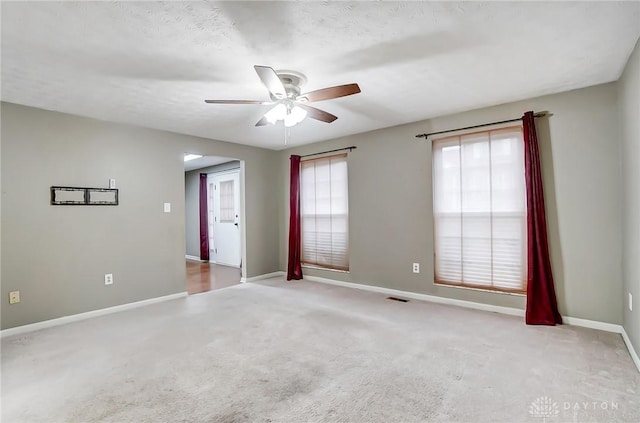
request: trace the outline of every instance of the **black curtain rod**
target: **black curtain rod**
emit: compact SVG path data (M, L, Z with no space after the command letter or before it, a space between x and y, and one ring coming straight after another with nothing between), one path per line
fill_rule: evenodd
M356 146L352 146L344 148L343 148L326 151L317 153L309 154L301 156L302 158L307 157L325 154L335 152L348 150L350 151L357 148Z
M416 135L416 138L428 138L429 136L458 131L478 128L488 126L519 121L523 118L515 118L517 119L503 120L505 121L494 122L477 125L460 128L447 130L436 132ZM543 117L547 115L544 111L539 113L535 113L534 118Z

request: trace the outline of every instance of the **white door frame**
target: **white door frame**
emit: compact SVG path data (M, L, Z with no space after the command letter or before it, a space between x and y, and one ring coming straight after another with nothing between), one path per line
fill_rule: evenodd
M241 259L241 282L246 284L247 266L246 243L246 223L245 192L245 161L240 159L240 219L239 217L240 225Z
M247 253L246 249L247 241L247 234L245 222L246 210L246 200L245 202L246 190L245 178L246 170L246 165L244 160L229 158L229 161L238 160L240 164L240 217L239 215L240 225L241 260L241 283L245 283L247 278ZM183 198L185 193L184 191L186 172L181 172L183 180L181 185L183 188ZM202 154L206 156L219 156L215 153L208 153L203 152ZM183 234L186 240L186 226L183 225ZM194 260L198 258L194 256ZM184 218L184 211L183 213L183 220ZM180 159L182 163L182 158L180 158Z

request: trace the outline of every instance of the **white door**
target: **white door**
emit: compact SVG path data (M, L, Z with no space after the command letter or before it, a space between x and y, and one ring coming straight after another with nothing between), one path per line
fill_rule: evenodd
M240 228L240 198L239 171L233 171L228 173L212 174L208 176L208 187L209 199L208 204L210 261L217 264L240 267L241 255Z

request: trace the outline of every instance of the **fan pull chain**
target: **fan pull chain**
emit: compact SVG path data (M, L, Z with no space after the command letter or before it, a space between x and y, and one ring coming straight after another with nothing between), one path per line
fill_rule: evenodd
M286 147L288 140L289 137L290 139L290 130L292 129L283 125L285 131L284 132L284 144Z

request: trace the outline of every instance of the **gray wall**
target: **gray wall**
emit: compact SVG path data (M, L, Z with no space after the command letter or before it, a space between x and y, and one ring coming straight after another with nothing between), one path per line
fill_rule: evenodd
M248 277L278 270L278 230L274 223L278 218L278 201L274 192L273 171L278 165L278 153L268 150L68 115L6 103L1 104L1 150L1 232L1 328L8 328L73 314L185 291L185 194L183 152L238 158L245 161L246 195L247 262L245 267ZM106 187L110 178L116 178L120 194L120 205L115 207L95 206L49 206L49 186L60 185ZM8 291L21 290L21 304L7 305ZM103 281L104 273L114 273L114 285L105 286ZM172 202L172 214L163 213L163 202Z
M346 281L497 305L524 308L524 297L437 286L433 283L433 239L430 141L415 138L416 134L520 117L526 110L549 111L553 116L536 121L540 142L551 252L560 311L563 315L617 324L622 323L621 298L621 229L619 224L621 196L619 173L620 157L617 118L617 96L615 83L599 86L482 109L333 140L283 151L280 156L280 177L283 188L280 217L280 269L286 270L288 218L288 158L290 154L304 154L353 145L359 147L349 154L349 187L351 272L347 273L302 269L305 274ZM411 262L421 262L421 274L412 274Z
M619 83L622 149L623 225L623 306L624 314L623 325L637 352L640 353L640 206L640 41L635 48ZM628 309L628 293L633 294L633 312Z
M200 257L200 224L199 201L199 188L200 184L199 177L200 173L213 173L240 167L240 162L236 160L205 168L185 172L185 229L186 255Z

